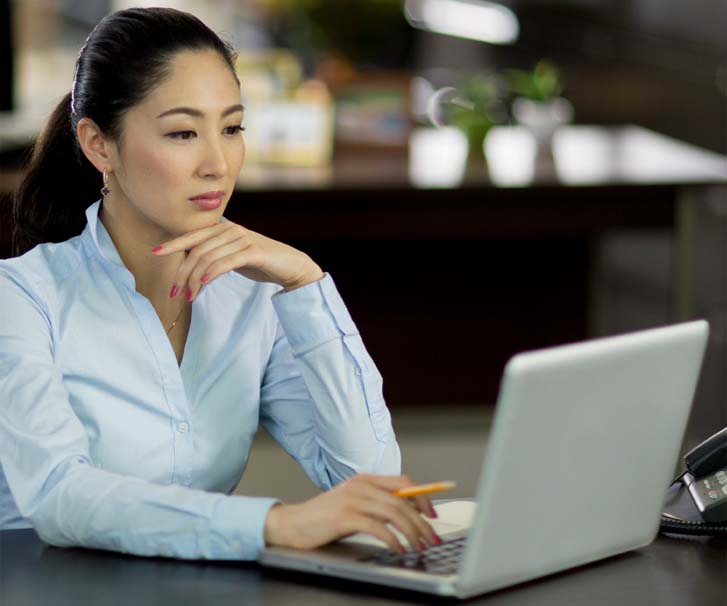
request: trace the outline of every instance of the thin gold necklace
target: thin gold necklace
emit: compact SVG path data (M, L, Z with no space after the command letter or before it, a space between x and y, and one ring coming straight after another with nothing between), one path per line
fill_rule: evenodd
M166 332L167 336L175 326L185 309L185 307L183 307L181 311L179 313L177 317L173 322L170 327Z

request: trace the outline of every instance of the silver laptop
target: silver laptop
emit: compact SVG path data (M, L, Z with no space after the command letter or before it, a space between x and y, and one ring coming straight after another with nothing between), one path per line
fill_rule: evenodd
M471 527L443 536L444 544L421 553L395 554L382 547L345 540L314 550L265 548L259 560L264 565L347 578L430 593L465 598L532 579L648 545L656 538L665 494L675 471L708 337L709 325L702 320L515 355L507 364L482 465ZM441 478L421 478L422 483Z

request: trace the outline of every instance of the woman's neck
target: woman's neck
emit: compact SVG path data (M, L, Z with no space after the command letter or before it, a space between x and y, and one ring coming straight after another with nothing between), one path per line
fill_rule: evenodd
M167 233L162 230L151 231L148 224L142 225L128 213L118 212L123 205L116 206L104 199L99 212L99 218L109 234L123 263L135 278L136 290L150 301L162 320L171 318L170 322L177 316L186 302L183 293L174 299L169 298L169 293L179 268L185 259L187 253L183 251L175 254L159 257L152 254L151 249L163 241L172 239L173 235Z

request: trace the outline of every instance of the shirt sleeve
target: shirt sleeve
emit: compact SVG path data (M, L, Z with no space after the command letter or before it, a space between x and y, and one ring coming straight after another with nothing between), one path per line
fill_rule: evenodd
M322 489L327 489L361 472L397 475L401 472L400 452L391 423L391 418L383 397L382 377L364 346L360 335L330 276L326 274L321 280L288 292L280 291L271 298L279 321L276 337L261 389L261 424L302 467L310 478Z
M57 546L80 546L117 551L145 556L222 559L255 559L264 543L263 533L266 516L275 499L218 494L175 485L160 485L138 478L112 473L94 466L85 429L73 410L61 373L54 363L50 315L38 296L33 296L28 286L0 271L0 446L0 462L13 497L22 516L30 522L42 540Z

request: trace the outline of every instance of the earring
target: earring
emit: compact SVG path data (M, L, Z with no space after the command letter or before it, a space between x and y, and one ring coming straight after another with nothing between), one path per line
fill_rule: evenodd
M104 171L103 174L103 186L101 190L100 190L103 196L107 196L110 192L111 191L108 187L108 175L106 171Z

